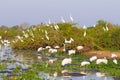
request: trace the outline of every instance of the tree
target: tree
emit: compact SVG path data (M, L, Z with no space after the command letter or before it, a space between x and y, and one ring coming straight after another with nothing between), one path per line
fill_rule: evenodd
M106 26L107 22L103 20L98 20L97 22L97 26Z

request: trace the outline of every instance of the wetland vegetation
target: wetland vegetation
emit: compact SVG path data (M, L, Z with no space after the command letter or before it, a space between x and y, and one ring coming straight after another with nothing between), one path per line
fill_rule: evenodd
M42 79L41 76L41 72L45 73L49 73L49 77L54 76L54 73L57 72L57 76L62 76L64 75L60 72L65 69L70 73L75 72L81 72L88 73L84 75L100 72L101 72L106 75L103 76L105 76L120 77L120 62L119 58L114 57L117 61L117 65L113 62L113 58L108 58L108 63L106 64L102 63L100 64L96 64L96 61L90 62L90 65L81 66L82 61L87 61L89 62L90 57L85 55L86 52L93 51L101 50L118 51L119 53L120 47L120 26L118 25L113 24L109 22L101 20L99 20L96 24L96 25L88 27L83 27L79 26L75 23L71 22L61 23L56 23L48 24L40 23L42 24L27 26L29 25L19 25L11 27L1 26L0 28L0 32L1 54L5 54L1 52L5 52L5 46L10 47L11 45L12 49L12 56L13 56L14 53L14 57L7 57L7 59L1 59L0 69L1 71L0 73L4 73L5 74L1 74L2 79L7 80L5 79L14 80L41 80L39 79L44 80L44 76ZM63 67L61 66L62 60L66 58L67 57L71 57L72 61L71 64L67 64ZM55 46L60 46L59 50L57 47L57 52L50 52L46 47L46 46L50 46L51 48L55 48ZM9 63L11 64L15 64L15 67L11 67L12 71L10 72L5 72L9 68L7 68ZM76 54L68 55L68 50L71 50L69 49L76 50ZM71 38L74 40L70 43L65 43L65 39L69 41ZM76 49L77 46L83 46L83 49L79 50ZM23 55L20 59L16 60L15 55L18 58L19 55ZM41 56L42 54L42 59L39 59L38 56L39 52ZM40 47L42 50L37 51ZM49 62L49 60L53 60L53 62ZM19 61L19 66L18 64L16 61ZM10 43L10 46L6 45ZM66 51L63 51L64 47Z

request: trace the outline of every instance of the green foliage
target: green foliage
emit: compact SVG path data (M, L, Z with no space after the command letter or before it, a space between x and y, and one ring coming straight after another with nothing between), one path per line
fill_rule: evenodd
M82 28L72 24L73 23L56 23L59 27L58 31L57 29L56 31L54 27L55 23L51 24L48 26L44 25L46 24L41 24L33 26L31 26L27 29L22 29L22 28L18 26L14 26L10 28L3 26L4 27L0 27L0 35L1 35L3 40L6 39L12 40L11 41L11 43L13 48L16 49L33 49L35 50L39 48L40 46L45 47L47 45L53 46L60 45L58 46L63 47L63 44L66 38L68 41L71 38L75 39L74 40L71 44L67 44L66 46L74 49L77 48L75 47L81 45L85 47L85 51L94 50L119 50L120 48L120 27L118 25L114 25L105 21L101 20L99 20L96 25L96 27L88 27L88 29L86 29L86 33L87 33L85 37L83 35L85 30ZM15 43L13 42L12 41L15 40L17 35L21 36L23 41L22 43L21 40L18 39ZM102 29L106 27L106 24L108 24L108 31L104 31L104 29ZM45 35L46 35L45 31L47 31L47 35L49 38L49 40L47 40ZM27 38L25 37L23 32L21 31L24 31L28 36Z

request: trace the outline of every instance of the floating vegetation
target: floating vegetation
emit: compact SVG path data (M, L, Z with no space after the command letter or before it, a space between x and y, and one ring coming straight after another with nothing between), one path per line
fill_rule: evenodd
M38 80L51 79L56 79L57 75L58 77L69 76L75 76L79 75L79 77L88 76L94 74L98 77L107 77L111 76L116 77L120 77L120 65L120 61L118 55L115 56L110 58L102 57L97 57L94 59L90 60L90 57L85 55L87 52L95 50L102 50L119 51L120 47L120 40L119 42L120 36L120 29L118 25L113 25L109 23L108 22L106 26L106 22L101 20L97 22L96 26L86 27L79 27L72 23L64 22L66 23L56 23L50 24L46 26L46 24L43 24L32 26L26 29L18 28L20 27L7 28L1 27L0 32L1 37L0 38L0 63L1 61L0 68L0 73L3 80L9 79L10 80L33 80L31 79ZM45 78L44 76L45 75L49 78ZM16 34L12 32L17 31ZM100 53L101 55L104 53ZM6 37L3 36L6 35Z

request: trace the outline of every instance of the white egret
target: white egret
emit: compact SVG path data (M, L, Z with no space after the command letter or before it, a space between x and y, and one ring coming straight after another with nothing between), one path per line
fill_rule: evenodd
M50 47L49 52L53 53L57 52L57 49L53 49L51 48Z
M116 58L118 56L116 54L112 53L111 56L111 58Z
M104 63L107 64L108 62L109 61L105 58L101 59L97 59L96 61L96 64Z
M71 64L72 60L71 58L67 58L63 59L63 60L61 65L64 66L67 64Z
M64 23L65 23L65 19L64 21L63 17L61 17L61 21Z
M97 56L92 56L90 59L91 62L96 60L97 58Z
M39 52L44 49L42 48L44 47L39 47L37 51Z
M72 39L74 38L70 38L70 40L65 39L65 43L70 43L75 40Z
M41 60L42 58L41 54L38 54L38 59Z
M69 39L72 41L74 41L74 39L72 38Z
M118 64L116 59L113 59L113 63Z
M105 76L105 73L97 72L96 75L97 77L101 77Z
M68 50L68 55L71 55L76 53L76 50Z
M81 50L85 47L81 46L77 46L76 48L77 50Z
M56 23L54 26L55 31L56 30L60 29L59 28L59 27Z
M108 31L109 30L107 25L109 24L106 24L106 31Z
M53 75L54 77L55 78L56 78L58 73L56 72L55 71Z
M51 22L49 18L48 24L51 24Z
M49 49L51 48L51 46L47 46L44 48Z
M59 46L54 46L55 49L59 49L61 47Z
M83 29L87 29L87 28L84 24Z
M72 16L70 14L70 19L72 23L74 20Z
M81 61L81 66L89 65L91 63L88 61L83 61L82 63Z
M0 39L2 39L2 36L0 36Z
M95 23L93 26L94 27L96 27Z
M85 30L83 36L85 37L86 36L86 32Z
M48 35L45 35L46 39L49 40L49 39Z

